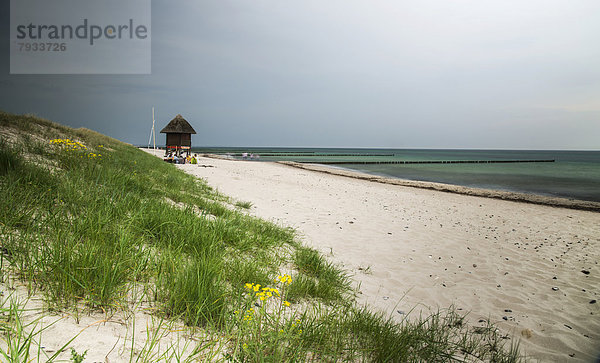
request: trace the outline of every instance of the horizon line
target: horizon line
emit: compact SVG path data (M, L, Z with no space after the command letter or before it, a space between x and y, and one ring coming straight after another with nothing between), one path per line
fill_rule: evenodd
M219 146L213 145L209 146L205 145L192 145L191 148L244 148L253 149L270 148L293 149L369 149L392 150L452 150L495 151L580 151L599 152L600 149L580 149L560 148L556 149L544 148L490 148L468 147L461 148L459 147L383 147L379 146L375 147L338 146L231 146ZM137 147L148 147L144 144L132 144ZM165 145L157 145L157 147L165 147Z

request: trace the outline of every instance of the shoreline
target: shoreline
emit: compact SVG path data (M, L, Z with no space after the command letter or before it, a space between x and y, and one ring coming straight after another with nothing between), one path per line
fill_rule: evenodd
M361 172L348 169L334 168L321 164L308 164L285 161L278 161L277 163L297 168L335 175L385 184L397 185L407 187L426 189L458 194L513 201L518 202L549 206L553 207L587 211L600 212L600 202L589 201L524 193L479 188L433 182L413 180L381 176Z
M535 194L488 189L425 181L404 179L387 176L376 175L344 168L339 168L317 163L301 163L290 161L260 161L263 162L286 165L291 167L350 178L385 184L424 189L457 194L489 198L561 208L596 212L600 212L600 202L590 201L560 197L547 196ZM234 161L241 161L234 159L227 158L215 154L202 154L206 157Z

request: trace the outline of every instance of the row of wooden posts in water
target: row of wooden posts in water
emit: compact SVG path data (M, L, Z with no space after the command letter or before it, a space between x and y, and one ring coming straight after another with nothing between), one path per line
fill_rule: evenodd
M477 164L500 163L540 163L555 162L555 160L549 159L541 159L537 160L454 160L432 161L317 161L319 162L311 161L295 161L301 163L307 163L330 164L330 165L337 164L362 164L360 165L369 164Z
M340 154L336 153L326 154L302 153L261 153L258 155L265 157L278 157L282 156L289 157L320 157L333 156L337 157L341 156L348 157L348 156L355 157L359 157L368 156L366 157L375 156L379 156L392 157L396 155L394 154ZM241 156L244 154L229 154L235 156Z

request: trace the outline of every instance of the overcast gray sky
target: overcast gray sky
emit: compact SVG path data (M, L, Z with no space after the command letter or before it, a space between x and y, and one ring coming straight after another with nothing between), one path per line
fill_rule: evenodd
M270 146L452 148L600 149L600 1L508 0L408 0L318 0L284 1L280 0L200 1L167 0L152 2L152 75L9 75L9 4L4 0L0 14L3 54L0 65L0 109L17 113L32 113L75 127L87 127L130 143L147 144L151 123L151 107L155 106L158 130L180 112L199 133L192 138L195 146ZM162 144L165 136L157 135Z

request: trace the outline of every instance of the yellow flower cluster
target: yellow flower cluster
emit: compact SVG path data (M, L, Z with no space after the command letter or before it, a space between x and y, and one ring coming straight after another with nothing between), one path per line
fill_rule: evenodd
M87 147L79 141L74 141L70 139L54 139L50 140L50 144L58 146L68 151L87 150ZM85 156L91 159L95 159L103 156L92 152L88 152ZM99 147L103 147L103 145L99 145ZM80 156L83 157L83 155Z
M263 301L273 296L280 296L280 295L279 291L275 288L263 287L262 289L260 284L249 283L245 283L245 288L255 293L255 297L257 297L262 301Z
M54 140L50 140L50 144L55 145L57 145L65 148L68 150L84 150L88 148L85 145L78 141L74 141L69 139L52 139Z
M246 311L243 318L244 321L248 322L252 320L254 312L254 310L255 309L251 308L247 310ZM235 312L236 315L240 313L239 312L237 309Z
M291 284L292 280L291 276L287 274L282 274L284 275L278 275L274 282L279 283L277 282L287 283L288 285Z

